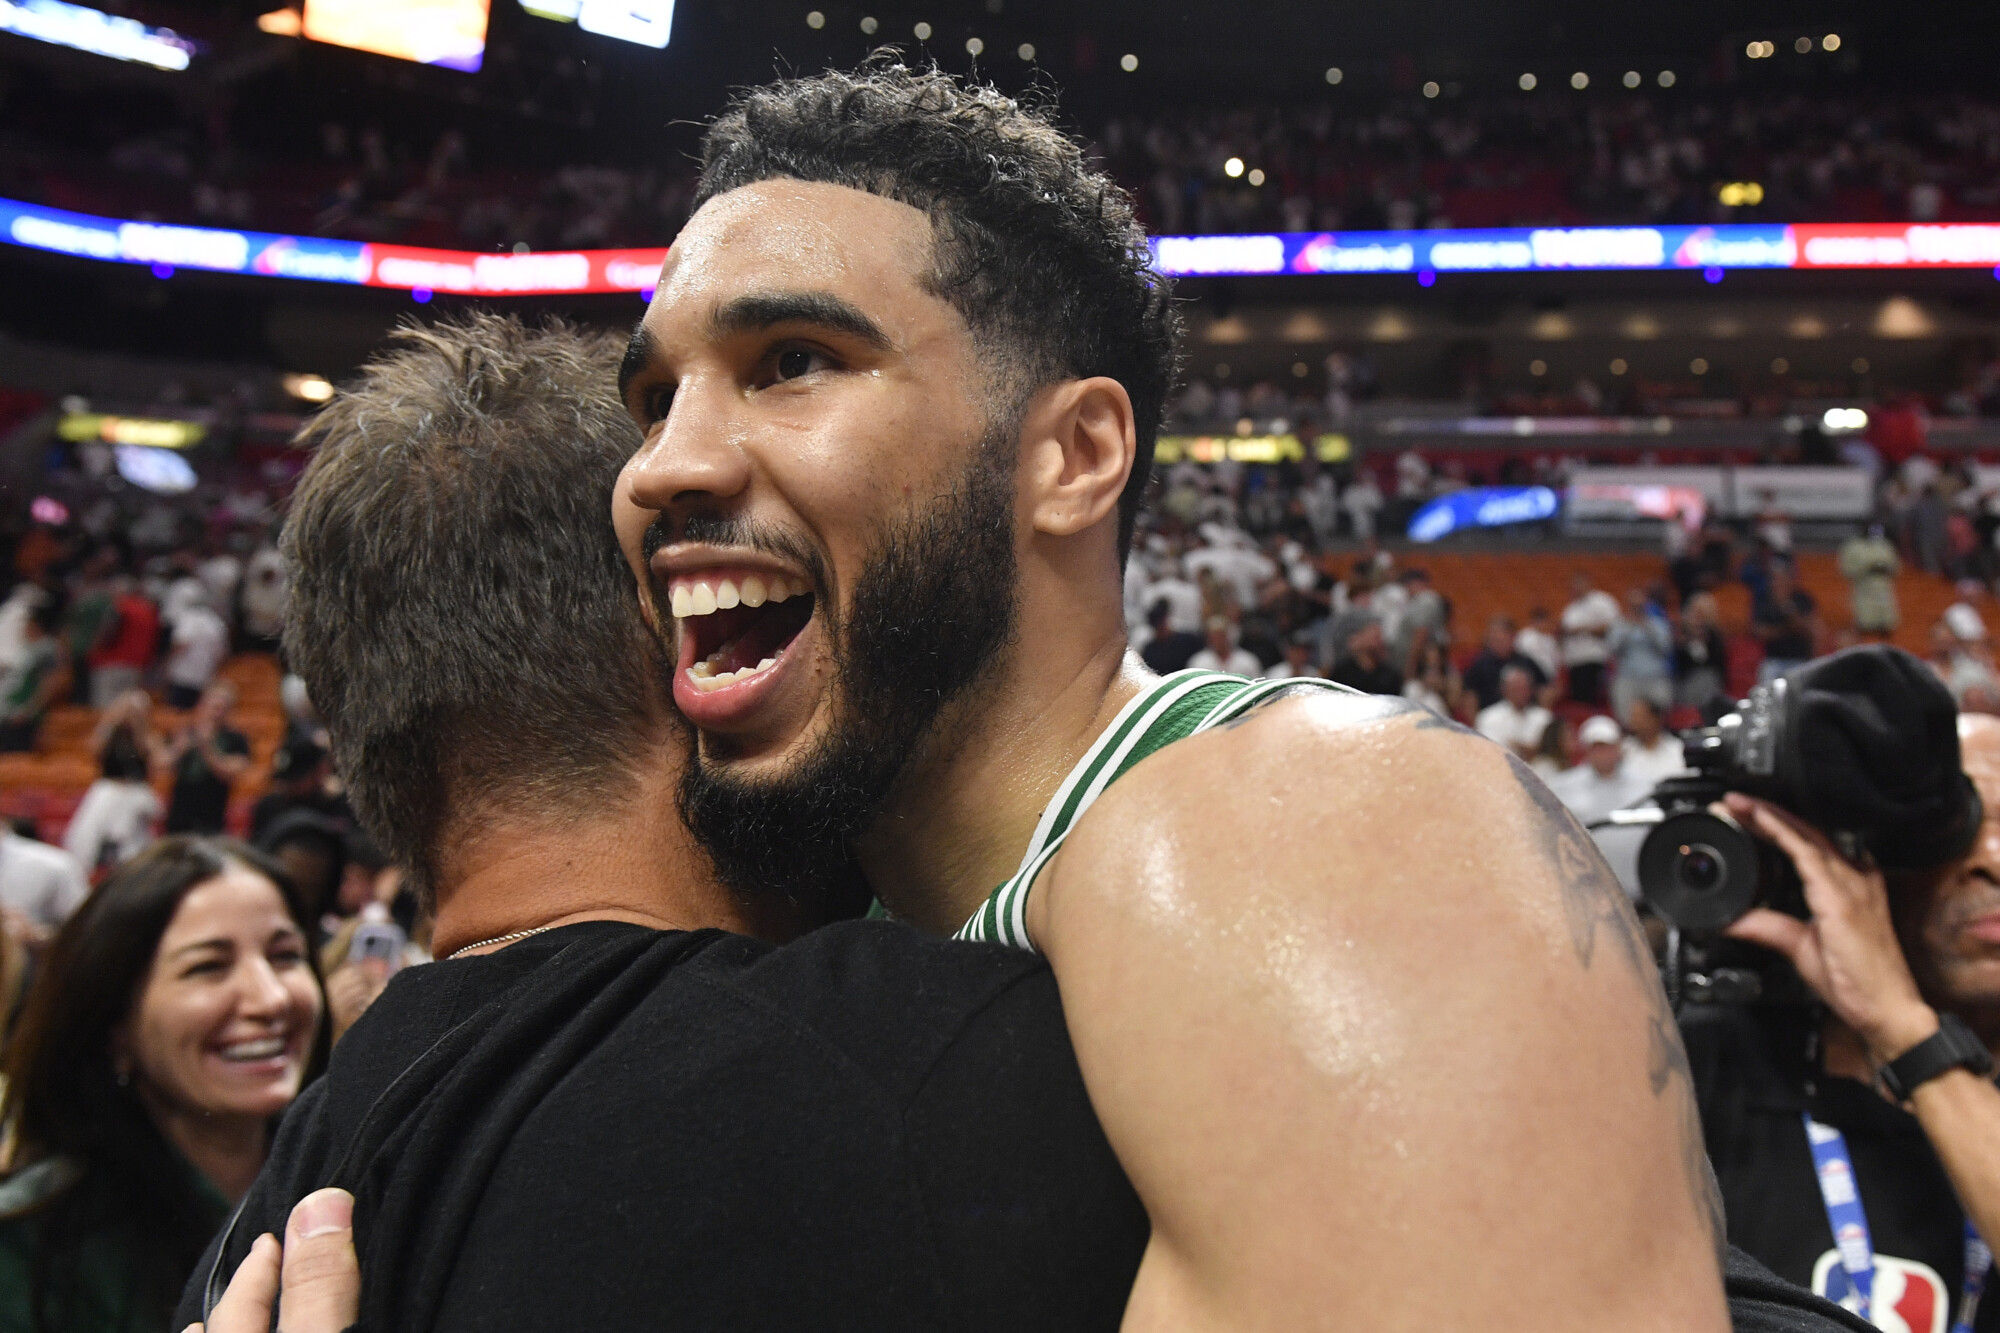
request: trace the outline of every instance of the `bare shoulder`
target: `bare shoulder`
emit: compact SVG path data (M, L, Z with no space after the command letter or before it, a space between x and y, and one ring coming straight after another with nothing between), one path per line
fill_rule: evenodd
M1477 733L1405 700L1312 689L1285 693L1214 729L1167 746L1123 776L1079 822L1077 838L1115 836L1118 827L1151 828L1193 819L1207 823L1222 812L1280 814L1291 836L1243 849L1244 856L1279 856L1316 833L1337 834L1350 848L1419 828L1433 852L1462 841L1493 848L1496 836L1518 831L1525 821L1562 817L1562 808L1535 775Z

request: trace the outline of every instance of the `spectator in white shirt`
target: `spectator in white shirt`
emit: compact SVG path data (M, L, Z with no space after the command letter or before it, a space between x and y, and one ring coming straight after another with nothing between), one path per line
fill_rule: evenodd
M64 850L8 830L0 831L0 910L7 914L10 930L23 944L36 945L50 937L88 893L88 883L76 859Z
M265 544L252 554L246 565L241 584L240 601L244 650L249 651L276 651L282 627L289 591L281 556L274 546Z
M155 828L164 810L161 801L148 782L148 762L131 728L115 728L100 753L101 776L90 786L71 820L64 839L65 849L86 874L117 866L145 849L153 841Z
M1530 659L1542 668L1546 680L1555 681L1559 675L1559 643L1553 632L1550 614L1545 607L1537 606L1531 610L1528 625L1517 632L1513 645L1515 652Z
M1627 703L1625 719L1628 734L1623 743L1625 769L1654 784L1666 777L1686 772L1683 744L1679 738L1665 731L1660 710L1649 698L1637 697Z
M171 618L170 648L164 671L166 686L166 704L177 709L192 709L229 654L229 636L226 624L207 604L206 593L196 584L195 591L182 597L178 614Z
M1208 647L1194 654L1188 663L1189 668L1223 672L1253 678L1263 675L1262 664L1254 655L1237 645L1235 628L1223 617L1211 617L1207 625Z
M1588 718L1578 732L1584 752L1584 762L1549 779L1548 785L1557 798L1586 826L1602 821L1613 811L1628 808L1644 800L1652 790L1653 782L1626 768L1620 728L1614 720L1604 715Z
M1605 664L1609 654L1607 639L1612 628L1621 619L1621 609L1616 597L1594 587L1588 574L1579 572L1572 580L1574 599L1565 609L1561 617L1563 662L1568 671L1570 699L1594 706L1603 702Z
M1371 541L1375 536L1376 514L1384 506L1384 497L1372 474L1364 468L1340 495L1339 504L1348 516L1349 524L1356 539L1363 542Z
M1553 720L1552 712L1534 702L1534 677L1525 667L1510 664L1501 673L1501 700L1480 711L1475 720L1476 731L1503 746L1525 761L1531 760L1540 748L1544 733Z

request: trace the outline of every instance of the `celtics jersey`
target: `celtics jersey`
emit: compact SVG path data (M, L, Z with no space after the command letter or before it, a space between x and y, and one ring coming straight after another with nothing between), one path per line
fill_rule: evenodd
M1239 716L1287 688L1307 686L1352 693L1348 688L1316 677L1253 681L1234 675L1190 668L1164 677L1126 704L1063 781L1043 813L1016 874L994 890L980 910L957 933L957 937L1034 949L1026 930L1026 905L1036 878L1053 857L1076 822L1109 785L1137 763L1170 743L1203 732Z

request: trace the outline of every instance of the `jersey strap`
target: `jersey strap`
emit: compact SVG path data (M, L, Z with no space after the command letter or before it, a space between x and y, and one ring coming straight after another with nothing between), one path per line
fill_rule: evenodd
M1032 950L1026 927L1026 904L1033 885L1077 821L1111 783L1143 759L1175 741L1206 731L1240 716L1284 690L1301 686L1355 694L1351 688L1311 677L1252 681L1240 676L1190 668L1162 678L1124 706L1063 781L1043 813L1016 874L996 888L978 912L957 932L957 938L1001 943Z

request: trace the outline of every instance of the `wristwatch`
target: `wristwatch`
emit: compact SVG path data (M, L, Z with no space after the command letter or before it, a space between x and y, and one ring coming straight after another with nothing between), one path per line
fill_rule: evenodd
M1878 1077L1895 1102L1906 1102L1917 1087L1951 1069L1962 1066L1983 1077L1993 1073L1993 1059L1985 1044L1956 1015L1940 1011L1938 1032L1880 1068Z

